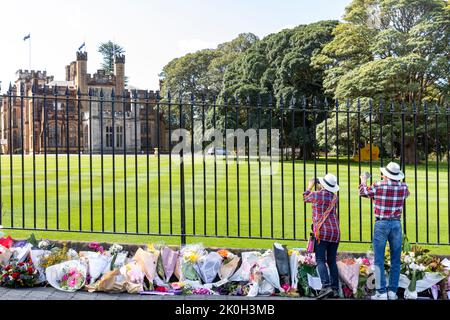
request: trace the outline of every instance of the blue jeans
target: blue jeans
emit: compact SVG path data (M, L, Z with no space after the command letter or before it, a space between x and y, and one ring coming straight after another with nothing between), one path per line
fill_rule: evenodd
M340 289L339 288L339 279L338 270L336 262L337 251L339 243L330 242L321 240L319 244L316 239L315 246L315 255L317 266L317 271L321 279L322 285L323 288L330 287L336 290ZM329 272L328 271L326 264L328 264Z
M396 220L392 221L384 220L375 222L373 241L373 247L375 258L375 285L376 289L379 293L383 293L387 292L387 288L390 291L397 292L400 274L402 245L402 229L400 221ZM390 259L389 288L386 287L386 281L384 265L386 242L389 241L390 255Z

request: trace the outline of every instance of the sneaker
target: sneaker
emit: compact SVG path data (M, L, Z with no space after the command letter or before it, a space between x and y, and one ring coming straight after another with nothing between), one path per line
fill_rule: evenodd
M387 293L382 293L376 292L375 295L371 296L371 300L388 300L388 297Z
M330 294L330 298L331 298L335 299L340 298L339 291L335 289L333 289L331 296Z
M321 289L317 297L318 300L324 299L324 298L328 297L333 294L333 289L331 287L328 287Z
M397 300L398 298L397 294L395 292L391 291L389 291L388 294L388 300Z

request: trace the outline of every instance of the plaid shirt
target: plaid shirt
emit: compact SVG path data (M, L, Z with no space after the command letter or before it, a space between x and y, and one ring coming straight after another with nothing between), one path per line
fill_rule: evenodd
M315 192L305 191L303 197L304 201L307 202L312 203L312 208L313 212L312 217L313 221L313 225L316 225L321 219L323 217L323 213L327 210L333 198L334 194L324 189ZM325 221L322 225L319 231L319 239L322 240L336 243L340 241L340 233L339 222L338 218L336 214L336 206L334 206Z
M374 200L374 212L376 217L382 219L388 219L390 218L399 219L402 212L405 199L410 195L407 184L400 181L384 180L375 183L369 187L362 183L359 188L359 192L360 196L364 196Z

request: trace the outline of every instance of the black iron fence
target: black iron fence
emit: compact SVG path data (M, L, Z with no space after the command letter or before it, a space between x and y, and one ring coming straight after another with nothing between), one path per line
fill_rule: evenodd
M449 156L450 152L449 107L426 103L398 103L365 99L348 100L343 102L304 98L285 101L267 96L241 102L235 99L210 100L167 96L162 99L158 93L139 91L116 93L112 90L91 90L86 94L69 88L34 86L30 87L12 88L3 96L0 116L0 199L1 207L0 224L9 229L173 236L180 237L183 244L188 237L307 240L311 222L310 208L303 203L302 194L310 178L334 172L340 185L338 212L343 242L371 242L374 218L371 201L358 196L359 175L366 170L372 174L371 183L379 178L379 168L391 161L399 162L412 195L407 199L402 217L404 231L413 242L431 244L450 244L450 179Z

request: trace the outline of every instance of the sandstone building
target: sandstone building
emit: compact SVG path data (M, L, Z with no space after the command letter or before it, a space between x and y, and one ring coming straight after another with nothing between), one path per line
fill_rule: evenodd
M133 91L125 89L125 55L116 55L114 62L114 74L108 74L103 70L99 70L93 75L87 73L87 52L77 52L76 59L65 68L66 80L58 81L44 71L19 71L15 74L17 78L11 90L11 95L3 96L0 106L0 153L22 153L22 140L24 154L37 153L75 153L79 151L83 153L124 153L145 152L153 153L158 144L158 126L161 152L168 151L168 138L164 116L160 112L159 125L157 121L155 92Z

